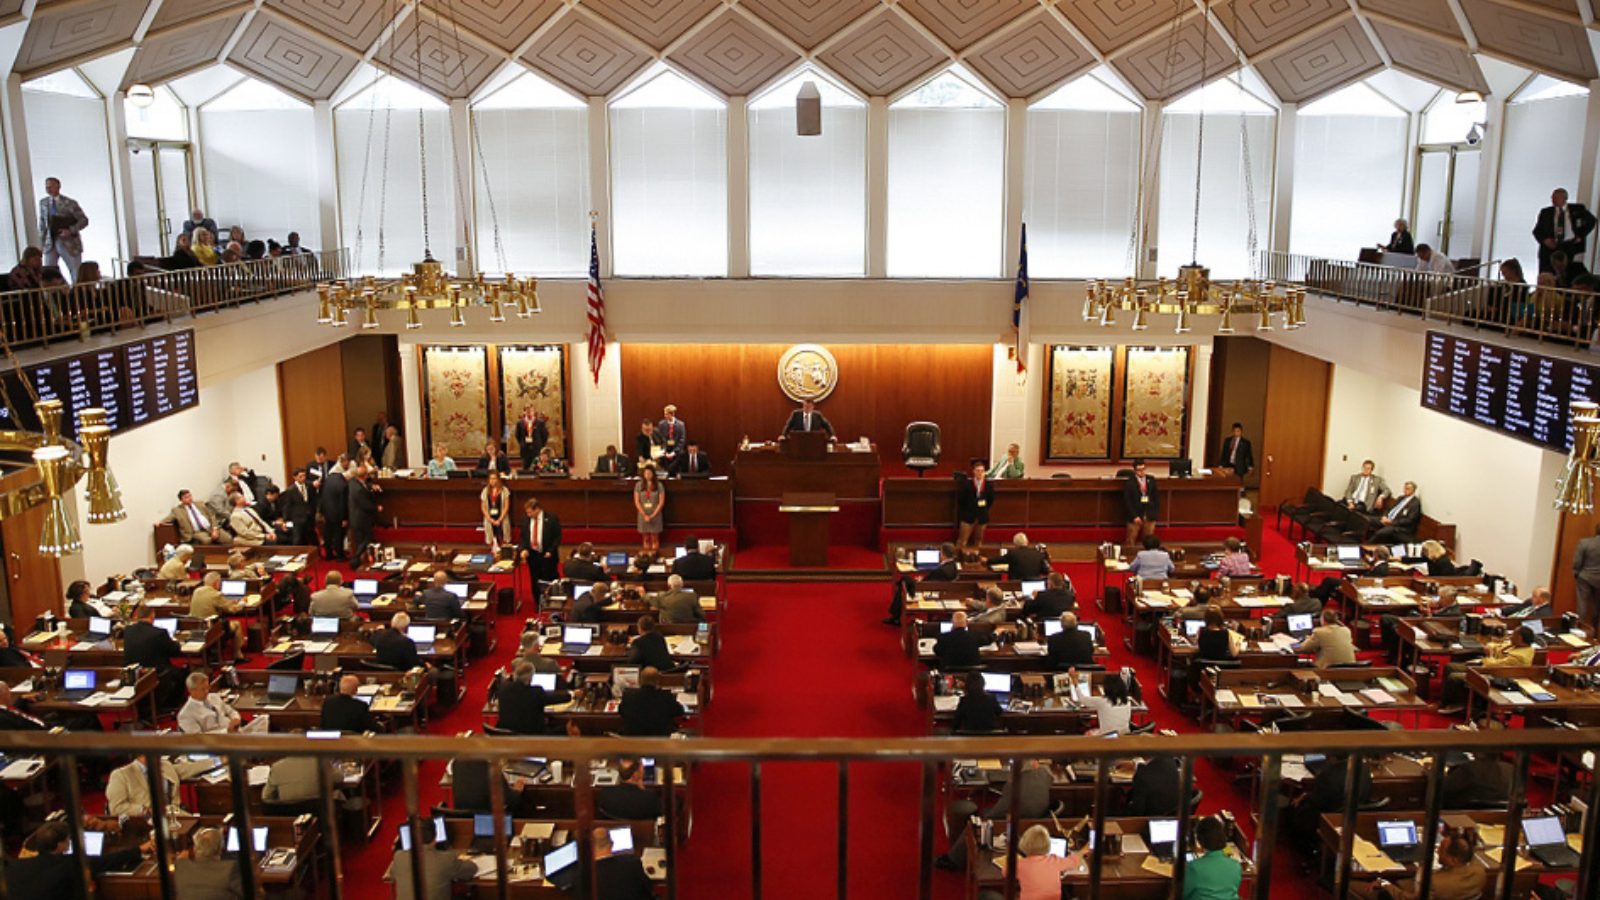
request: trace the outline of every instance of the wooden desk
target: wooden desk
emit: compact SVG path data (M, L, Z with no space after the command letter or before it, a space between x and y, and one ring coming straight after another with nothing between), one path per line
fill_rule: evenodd
M1140 580L1138 593L1129 591L1126 608L1128 648L1143 655L1155 654L1160 662L1169 643L1158 640L1156 625L1160 619L1194 609L1194 590L1203 584L1214 592L1210 606L1219 608L1228 620L1248 620L1272 616L1291 603L1291 598L1270 592L1274 584L1245 579L1231 580L1228 585L1204 580L1186 580L1174 578L1165 580Z
M991 527L1057 527L1066 524L1100 527L1124 527L1127 521L1122 478L1090 479L1024 479L995 481L995 501L991 511ZM1161 502L1160 525L1236 525L1239 521L1238 503L1243 489L1235 478L1166 479L1158 481ZM884 527L943 527L953 529L956 523L956 482L950 478L888 478L883 481Z
M586 672L609 672L615 665L626 664L629 650L627 642L612 643L607 636L615 635L630 637L637 633L637 623L630 624L610 623L587 626L599 629L588 653L580 655L564 654L559 634L552 640L547 639L541 646L540 654L546 658L568 660L573 667ZM679 664L709 666L715 651L717 627L708 623L670 625L658 623L657 628L667 637L668 649ZM695 649L689 653L678 652L678 645L685 641L694 641ZM702 625L707 629L702 634L699 630Z
M355 671L339 673L301 672L278 672L266 670L237 670L240 686L228 700L235 710L248 716L269 715L272 732L301 731L320 727L322 705L327 696L337 691L337 682L340 674L355 674L366 685L381 687L371 708L373 716L391 732L407 726L420 731L426 722L426 712L432 702L435 684L432 673L425 669L418 677L417 687L413 690L406 689L402 683L414 676L400 672ZM285 702L270 700L265 693L271 676L289 676L298 679L296 694ZM313 681L329 693L314 695L307 689ZM212 689L220 692L226 689L219 678Z
M635 527L637 520L631 480L605 479L546 479L515 477L506 480L512 495L513 511L520 528L521 503L537 495L543 508L555 514L566 528ZM387 479L377 480L383 492L378 499L384 508L379 521L383 525L474 527L483 523L479 495L488 482L477 479ZM667 487L666 519L668 526L725 529L733 528L733 484L726 479L674 480Z
M836 444L813 458L764 445L738 450L732 466L735 499L777 501L785 494L795 492L827 492L842 500L878 500L882 477L881 466L876 446L867 452L855 452Z
M1174 703L1182 703L1186 700L1179 688L1179 672L1186 673L1197 657L1198 649L1196 642L1188 637L1169 621L1162 621L1157 625L1155 633L1156 660L1161 673L1160 692ZM1302 659L1293 650L1267 642L1247 640L1236 657L1243 670L1293 669L1309 665L1309 660ZM1197 686L1189 681L1185 689L1191 690Z
M283 632L275 636L275 643L265 651L269 655L282 657L298 647L312 657L329 656L339 660L352 658L374 661L377 653L367 639L367 632L387 626L364 625L343 630L337 635L289 635ZM459 672L465 672L468 640L466 622L455 622L455 628L442 627L434 644L430 648L418 647L419 656L422 660L436 665L449 664ZM464 690L462 677L457 677L458 690Z
M521 835L526 826L548 824L577 838L578 821L573 819L537 819L517 818L512 820L512 833L507 835L506 851L509 896L518 900L569 900L573 895L536 876L543 854L549 851L549 841L524 841ZM645 863L646 873L654 882L664 883L667 876L664 854L657 841L656 824L653 820L621 823L632 829L635 849ZM447 819L445 823L451 845L469 857L493 856L469 849L474 844L473 819ZM498 889L498 875L492 872L468 882L476 897L493 897ZM425 819L422 831L427 834L432 825ZM410 878L410 870L396 875Z
M1037 650L1019 650L1016 642L1003 645L989 644L982 649L982 664L989 672L1048 672L1045 651L1045 639L1039 638ZM938 660L932 651L932 646L939 633L938 623L919 622L917 655L920 662L931 668L937 668ZM1110 656L1104 641L1106 632L1097 629L1094 653L1097 662L1103 663ZM1018 623L1006 622L992 626L995 635L1016 635L1020 633ZM1079 625L1092 624L1092 621L1084 620ZM990 626L979 624L971 627L982 628Z
M348 798L359 798L364 801L360 810L361 834L369 840L383 823L383 809L379 760L346 760L335 763L333 784ZM222 764L215 771L183 777L181 787L186 799L187 808L202 815L222 816L234 812L235 804L228 768ZM253 822L261 817L265 781L251 778L247 791ZM276 760L258 760L255 765L266 767Z
M43 656L47 665L61 665L79 668L120 666L124 664L123 645L120 635L92 642L87 641L88 619L57 619L68 626L65 639L59 639L56 632L33 632L22 639L20 646L23 650ZM178 624L178 639L182 645L182 655L174 658L206 664L214 662L220 664L220 647L224 632L221 618L207 621L180 616Z
M574 764L569 760L558 760L562 774L556 779L554 769L544 760L510 760L505 764L504 777L521 798L519 815L544 821L555 819L570 819L576 816L577 795ZM665 803L668 797L674 798L680 840L687 840L692 819L692 767L678 765L673 768L670 788L666 782L661 768L643 776L643 785L659 793ZM598 788L605 787L596 783L602 771L610 778L619 777L615 761L607 761L602 765L597 763L591 770L591 783ZM448 805L454 807L453 774L447 767L438 784L448 793ZM597 805L593 813L597 821L627 821L606 819Z
M1431 707L1417 695L1415 682L1398 667L1380 667L1314 669L1310 668L1218 670L1215 679L1201 679L1203 709L1210 710L1212 725L1226 723L1239 730L1242 721L1263 722L1282 715L1309 714L1311 727L1337 728L1345 710L1371 715L1375 713L1418 713ZM1379 678L1392 679L1404 686L1402 690L1387 690L1393 701L1378 701L1351 691L1355 703L1346 703L1324 692L1320 686L1363 685L1363 690L1381 690ZM1313 677L1319 683L1319 691L1308 693L1302 687Z
M1509 816L1505 810L1475 811L1450 812L1454 816L1468 816L1478 824L1480 839L1474 858L1488 870L1488 889L1494 889L1503 870L1499 856L1503 848L1504 828ZM1534 883L1542 876L1576 873L1576 868L1548 868L1532 858L1518 854L1513 882L1513 897L1528 898ZM1416 871L1416 864L1399 864L1379 854L1367 857L1374 863L1371 867L1352 865L1352 880L1372 880L1381 876L1395 883L1412 879ZM1410 821L1418 825L1419 835L1425 818L1422 812L1386 811L1357 814L1356 837L1376 848L1377 823L1381 821ZM1339 862L1343 814L1323 814L1317 827L1323 850L1324 870L1330 872Z
M998 568L991 568L986 561L1002 556L1012 546L1009 541L1003 544L986 544L975 550L965 549L957 551L958 582L990 582L1005 579L1008 575L1006 564L997 563ZM915 563L915 553L919 550L939 552L941 545L937 542L890 541L884 553L885 565L891 572L906 575L913 575L927 570L918 568ZM1048 543L1036 542L1029 545L1044 552L1047 563L1052 563L1054 552Z
M1083 734L1096 725L1097 712L1073 699L1068 692L1056 690L1058 678L1065 683L1068 673L1021 673L1013 676L1013 688L1020 681L1024 687L1036 686L1046 692L1041 696L1022 696L1029 691L1013 692L1011 702L1003 701L999 723L1001 729L1009 733L1038 735ZM947 676L925 671L919 675L918 695L930 701L925 703L927 729L930 734L949 733L953 723L956 706L964 693L964 675ZM1131 708L1130 727L1143 724L1148 719L1148 709L1143 703L1132 703ZM1101 696L1105 672L1084 673L1090 678L1093 694ZM936 683L944 693L935 696L932 692Z
M1600 676L1600 667L1590 666L1468 667L1465 683L1473 696L1468 715L1474 712L1481 701L1486 707L1486 715L1504 722L1521 715L1526 726L1548 725L1562 722L1590 726L1600 722L1600 691L1575 686L1578 676ZM1493 678L1526 679L1538 685L1542 692L1552 697L1547 700L1534 700L1521 691L1522 697L1510 697L1490 684Z
M315 895L319 889L317 882L321 875L318 849L322 838L318 822L314 819L302 829L298 841L295 836L294 820L289 817L252 817L251 826L268 828L267 845L269 849L290 848L295 849L295 862L290 870L269 870L261 864L261 854L257 854L256 881L268 892L301 891L306 895ZM156 859L146 857L132 873L105 873L100 876L101 896L105 900L162 900ZM222 827L222 816L180 816L178 837L184 842L199 827ZM142 840L151 830L143 819L128 819L115 848L126 846L129 839Z

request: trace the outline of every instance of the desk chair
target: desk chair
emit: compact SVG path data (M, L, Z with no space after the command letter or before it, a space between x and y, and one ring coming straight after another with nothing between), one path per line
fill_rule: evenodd
M272 671L304 671L307 660L307 654L301 648L295 648L282 657L267 664L265 668Z
M937 467L941 456L941 430L938 424L925 421L910 422L906 427L902 450L903 463L909 469L916 471L918 477L922 478L927 470Z
M396 667L359 657L348 657L341 660L341 668L351 672L398 672L402 671Z
M320 817L322 810L322 799L313 797L301 800L287 801L273 801L263 800L261 814L265 816L273 816L296 817L300 815L307 814Z

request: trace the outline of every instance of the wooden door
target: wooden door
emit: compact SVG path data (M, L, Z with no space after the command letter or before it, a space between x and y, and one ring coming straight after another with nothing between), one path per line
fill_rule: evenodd
M58 560L39 556L37 547L46 511L42 506L0 521L0 547L4 552L4 568L11 623L19 633L29 630L35 617L46 611L64 612L64 590ZM9 490L37 481L37 473L30 470L12 474L0 482L0 489Z
M1259 508L1273 507L1285 500L1296 501L1303 497L1306 487L1321 485L1325 457L1327 418L1332 369L1331 363L1273 344L1269 361L1261 446L1256 453L1262 475Z
M278 363L281 418L287 477L294 469L313 459L316 447L325 446L331 460L346 450L348 438L346 427L344 371L340 344L333 344Z
M1560 513L1560 525L1550 581L1555 610L1558 614L1576 610L1574 579L1572 564L1578 541L1596 535L1596 528L1600 523L1600 511L1583 515L1568 513ZM1531 591L1531 586L1518 586L1524 597Z

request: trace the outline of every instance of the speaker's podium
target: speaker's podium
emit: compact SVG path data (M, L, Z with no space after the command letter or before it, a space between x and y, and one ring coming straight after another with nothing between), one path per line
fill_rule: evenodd
M790 493L783 496L778 510L788 516L789 524L789 544L790 564L794 566L825 567L828 563L829 535L829 516L840 510L835 496L829 493Z

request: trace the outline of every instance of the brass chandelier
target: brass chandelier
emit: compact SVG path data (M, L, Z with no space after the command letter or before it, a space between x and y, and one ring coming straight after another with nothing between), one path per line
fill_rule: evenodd
M1569 406L1571 436L1573 440L1566 466L1556 485L1557 495L1554 505L1557 510L1586 516L1594 511L1594 478L1600 471L1600 404L1589 402L1572 402Z
M41 424L41 431L0 430L0 456L20 457L39 472L39 481L0 494L0 520L22 515L39 507L46 507L37 553L44 557L57 558L81 551L82 545L76 524L66 509L65 497L79 481L86 477L87 520L95 525L126 519L119 487L107 461L111 430L105 409L91 408L79 411L81 443L66 439L61 433L63 406L60 400L50 399L33 404Z
M1191 332L1191 316L1219 316L1216 332L1220 334L1235 334L1234 316L1256 317L1256 331L1273 331L1273 315L1280 316L1280 325L1287 330L1295 330L1305 325L1304 306L1305 288L1291 285L1281 291L1276 283L1247 280L1232 282L1210 282L1208 269L1196 265L1182 267L1176 282L1162 277L1153 282L1142 282L1130 277L1117 284L1102 280L1089 281L1083 308L1083 319L1111 328L1119 311L1131 312L1134 316L1131 328L1135 331L1148 330L1150 313L1176 315L1176 334Z
M508 272L502 281L489 281L481 271L474 279L456 279L448 276L441 265L430 256L396 279L379 279L370 275L355 281L339 280L318 286L319 302L317 322L338 327L347 326L353 317L360 316L362 329L379 328L378 310L405 309L407 314L406 329L422 328L419 310L445 308L451 309L450 326L465 327L464 308L469 307L488 307L490 322L504 322L506 307L514 307L516 318L530 318L541 311L536 278L519 279Z

